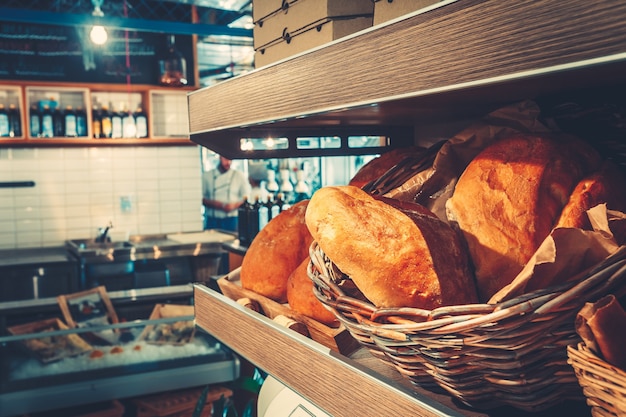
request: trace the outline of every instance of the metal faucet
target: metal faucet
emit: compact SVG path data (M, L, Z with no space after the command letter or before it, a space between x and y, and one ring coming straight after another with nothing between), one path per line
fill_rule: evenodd
M110 242L110 237L107 236L108 232L113 226L112 221L110 221L106 228L99 228L98 230L99 232L95 239L95 242L98 243Z

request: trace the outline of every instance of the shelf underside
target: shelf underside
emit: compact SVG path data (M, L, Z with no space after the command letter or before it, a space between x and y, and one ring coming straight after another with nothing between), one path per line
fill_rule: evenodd
M371 127L393 132L401 128L405 132L425 124L440 123L461 118L479 117L505 103L567 92L579 88L600 87L623 81L623 74L626 69L626 28L621 18L626 12L626 5L608 1L594 2L576 0L563 7L562 2L551 0L514 2L465 0L443 2L399 20L376 27L210 87L189 94L191 141L225 153L232 157L263 157L239 151L239 138L276 136L292 130L313 130L331 135L336 131L360 133ZM311 151L289 149L280 153L284 156L298 156ZM408 132L393 144L401 145L414 138ZM358 151L342 149L338 154Z

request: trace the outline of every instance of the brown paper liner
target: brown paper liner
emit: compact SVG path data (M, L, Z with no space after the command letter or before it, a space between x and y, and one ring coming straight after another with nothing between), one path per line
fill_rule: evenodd
M587 303L580 311L577 316L575 324L576 330L587 346L601 356L609 363L621 369L626 370L626 313L614 295L610 294L593 303Z

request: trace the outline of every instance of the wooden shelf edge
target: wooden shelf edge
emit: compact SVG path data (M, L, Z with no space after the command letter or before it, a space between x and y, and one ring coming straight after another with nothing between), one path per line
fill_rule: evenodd
M63 139L4 139L0 138L0 147L9 148L53 147L86 147L127 146L199 146L188 139L147 138L139 139L75 139L71 138Z
M271 320L238 304L234 301L201 284L194 284L195 321L198 326L244 357L335 417L374 416L392 415L397 416L419 415L424 417L461 416L465 415L427 397L418 395L412 392L353 360L337 353L291 330L282 327Z
M190 131L192 136L238 128L265 125L280 127L286 123L315 126L323 123L356 124L366 119L379 125L387 120L397 120L394 107L386 108L385 104L437 94L446 91L471 90L478 86L575 71L600 62L605 65L624 61L626 56L626 29L620 18L626 11L626 2L571 0L566 8L559 0L526 0L513 3L489 0L463 0L445 4L342 39L215 85L189 93ZM404 120L410 121L414 115L427 109L417 103L413 114L406 114Z

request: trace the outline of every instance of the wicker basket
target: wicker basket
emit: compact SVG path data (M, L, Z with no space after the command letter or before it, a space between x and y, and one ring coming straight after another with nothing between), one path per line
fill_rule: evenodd
M543 410L569 399L585 400L572 368L567 362L567 347L581 341L574 328L575 316L585 302L595 300L610 292L617 294L626 289L626 247L621 248L578 281L526 294L497 305L483 304L442 307L431 311L413 308L395 308L379 309L359 295L351 281L327 258L314 241L311 246L308 273L314 284L314 293L337 317L360 343L381 359L387 361L414 384L427 389L442 388L467 405L479 409L488 409L506 405L533 412Z
M587 399L587 403L591 408L593 417L626 416L626 371L611 365L597 355L586 346L584 342L567 347L569 362L574 370L584 394Z

